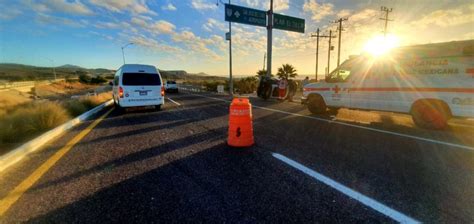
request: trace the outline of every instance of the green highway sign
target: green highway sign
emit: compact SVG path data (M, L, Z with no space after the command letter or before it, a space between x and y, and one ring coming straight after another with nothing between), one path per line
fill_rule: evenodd
M278 14L274 14L273 28L278 29L296 32L304 33L305 27L305 20L300 18L292 17L284 15Z
M225 21L240 23L251 25L266 27L267 26L266 21L266 12L262 10L258 10L245 7L238 6L229 4L225 4Z

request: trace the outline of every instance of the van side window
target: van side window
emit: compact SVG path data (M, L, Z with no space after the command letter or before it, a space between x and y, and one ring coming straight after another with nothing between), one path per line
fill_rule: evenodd
M115 76L114 79L114 85L119 85L119 76Z

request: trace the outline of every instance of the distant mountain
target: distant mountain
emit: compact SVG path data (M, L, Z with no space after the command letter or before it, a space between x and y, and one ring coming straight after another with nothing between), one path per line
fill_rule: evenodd
M36 66L19 64L9 63L0 63L0 80L13 81L20 81L43 80L52 79L54 76L52 67L40 67ZM55 70L57 78L73 77L77 77L81 73L89 74L94 76L101 75L107 76L112 74L116 71L107 69L100 68L96 69L88 69L73 65L68 64L54 68Z
M56 68L60 68L75 69L83 69L85 68L75 65L70 64L66 64L61 66L56 67Z
M162 75L179 76L184 76L189 74L186 71L182 70L159 70Z
M204 76L209 76L209 74L202 72L198 73L193 75Z

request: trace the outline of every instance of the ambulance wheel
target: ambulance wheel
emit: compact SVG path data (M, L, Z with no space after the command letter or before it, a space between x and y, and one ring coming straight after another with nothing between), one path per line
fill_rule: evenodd
M309 111L314 114L322 114L326 112L327 108L327 107L322 96L318 95L310 95L307 102L308 108Z
M412 119L417 126L422 128L429 129L441 130L447 128L449 119L451 115L448 106L444 103L440 101L432 101L425 100L419 101L414 103L411 110Z

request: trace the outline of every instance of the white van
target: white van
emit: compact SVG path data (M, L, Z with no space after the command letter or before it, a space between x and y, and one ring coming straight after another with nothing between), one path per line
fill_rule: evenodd
M119 68L115 74L113 84L113 96L114 104L120 108L144 106L154 106L158 111L164 103L164 87L162 83L162 79L160 74L155 67L150 65L130 64L125 64Z
M387 57L375 58L365 55L350 58L329 74L324 82L312 83L305 86L302 101L306 103L310 112L317 114L325 112L327 107L332 108L338 108L343 107L370 110L375 110L410 113L415 123L422 128L441 129L447 127L447 121L453 116L457 117L474 118L474 40L413 46L396 49Z

